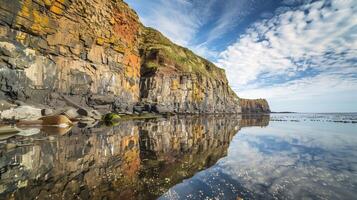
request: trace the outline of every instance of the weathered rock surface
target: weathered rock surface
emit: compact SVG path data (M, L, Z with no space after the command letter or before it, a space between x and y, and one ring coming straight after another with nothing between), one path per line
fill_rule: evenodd
M130 110L134 104L138 102L139 98L140 64L138 50L138 36L140 24L137 15L122 1L105 0L101 1L91 0L81 0L77 1L67 0L0 0L0 99L7 98L62 107L63 101L61 94L74 98L77 104L87 106L100 104L90 97L100 98L109 95L114 96L105 104L109 104L108 109L115 109L119 111ZM122 106L115 102L125 102L126 106Z
M266 99L244 99L240 98L240 104L243 113L270 113L271 111L268 103Z
M43 116L45 116L54 115L54 111L51 109L45 109L47 108L41 110L42 117Z
M42 110L31 106L19 106L19 107L8 109L10 110L5 110L1 112L0 113L0 118L3 119L25 120L36 120L42 117Z
M79 117L79 115L77 111L77 109L73 108L68 108L70 109L66 109L63 113L63 115L64 115L71 119L75 119L75 118Z
M150 111L184 113L240 113L239 99L229 86L224 71L208 61L194 54L189 50L174 44L158 32L152 29L144 27L140 22L136 13L132 10L121 0L17 0L0 0L0 99L19 100L29 104L33 103L47 105L53 108L78 105L86 109L95 109L104 112L115 111L121 113L132 113L135 105L137 112L146 112Z
M229 86L225 74L224 70L217 67L210 62L196 55L188 49L175 45L160 33L152 28L145 28L142 32L140 48L142 65L141 72L141 101L152 104L154 109L160 112L191 113L240 113L239 99Z

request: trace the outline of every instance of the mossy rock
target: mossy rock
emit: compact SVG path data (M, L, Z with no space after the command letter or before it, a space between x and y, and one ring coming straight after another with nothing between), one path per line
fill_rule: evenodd
M102 120L106 126L115 126L119 124L119 120L122 118L117 114L113 113L109 113L105 114L102 118Z

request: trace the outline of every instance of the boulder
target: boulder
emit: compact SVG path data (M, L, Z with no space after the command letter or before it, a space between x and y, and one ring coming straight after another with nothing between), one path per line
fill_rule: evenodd
M77 111L78 114L82 116L89 116L89 113L91 113L87 110L83 108L79 108Z
M152 107L151 104L145 104L144 106L144 110L148 112L151 112L152 111Z
M53 126L64 127L68 127L73 125L72 121L66 116L64 115L57 115L53 116L48 116L40 118L41 121L42 119L42 125L45 126Z
M77 109L73 108L69 108L71 109L68 109L62 113L65 115L69 118L71 119L75 119L75 118L79 117L79 115L77 111Z
M143 106L134 106L133 109L134 113L138 113L141 114L143 112L144 108Z
M172 110L165 106L161 105L154 105L153 107L153 111L159 113L170 113Z
M55 112L51 109L47 108L46 109L42 109L41 112L43 116L47 116L55 114L53 113Z
M14 108L17 106L15 105L10 103L5 100L0 100L0 111L8 110L9 109Z
M41 109L30 106L18 106L20 107L13 108L6 110L1 113L1 119L6 119L23 120L36 120L42 117L42 111Z

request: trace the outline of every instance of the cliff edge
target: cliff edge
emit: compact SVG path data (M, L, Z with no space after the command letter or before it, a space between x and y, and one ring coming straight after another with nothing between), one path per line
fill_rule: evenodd
M173 43L156 30L145 27L141 24L136 13L122 0L101 0L0 0L0 98L11 102L20 101L28 104L43 105L54 108L77 105L94 109L105 112L114 111L120 113L147 112L200 113L238 113L242 112L239 99L229 86L224 71L208 61L196 55L189 50Z

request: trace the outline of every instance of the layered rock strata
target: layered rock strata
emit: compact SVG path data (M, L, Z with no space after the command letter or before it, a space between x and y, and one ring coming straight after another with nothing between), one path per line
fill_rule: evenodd
M268 103L266 99L244 99L240 98L239 102L242 110L242 113L270 113L271 111Z
M145 28L142 33L140 48L142 66L141 71L141 98L142 102L148 102L156 105L158 109L164 112L189 113L240 113L239 101L236 95L229 86L225 74L224 70L217 67L210 62L196 55L188 49L175 45L160 33L152 28Z
M143 112L204 113L241 113L239 99L229 86L224 71L208 61L196 55L189 50L174 44L156 30L144 27L140 22L136 13L121 0L0 0L0 98L12 101L19 100L28 104L45 105L53 108L67 106L78 105L91 108L105 112L114 111L121 113Z
M81 105L92 106L109 110L114 109L121 111L130 110L139 99L140 61L138 50L138 37L140 26L137 15L123 1L69 0L0 0L0 91L0 98L7 98L36 103L58 106L65 103L60 96L64 95Z

